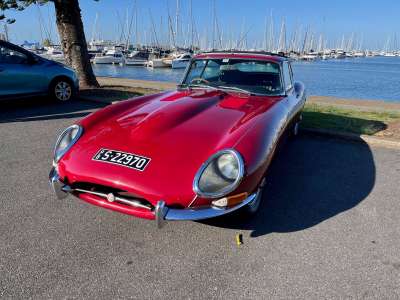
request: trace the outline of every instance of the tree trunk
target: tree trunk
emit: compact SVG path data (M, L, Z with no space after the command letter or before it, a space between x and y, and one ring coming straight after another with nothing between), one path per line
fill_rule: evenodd
M66 63L76 70L78 75L81 87L100 87L94 75L92 67L89 59L86 40L81 17L81 13L78 0L53 0L54 2L56 14L56 21L62 48L66 59Z

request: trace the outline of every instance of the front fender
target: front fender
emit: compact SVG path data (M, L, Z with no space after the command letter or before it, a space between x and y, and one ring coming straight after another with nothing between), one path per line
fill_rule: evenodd
M286 129L287 123L287 108L285 105L285 100L281 100L277 105L258 121L252 129L247 132L238 142L235 147L242 155L245 162L246 171L246 175L241 185L238 190L238 192L247 192L256 190L264 176L270 164L275 153L275 151Z

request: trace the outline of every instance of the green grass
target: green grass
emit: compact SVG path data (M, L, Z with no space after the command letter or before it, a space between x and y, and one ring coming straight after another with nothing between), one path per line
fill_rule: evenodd
M400 112L380 111L365 111L354 109L350 109L333 106L313 104L307 104L303 113L303 118L302 127L307 128L314 128L331 130L359 134L373 135L378 132L386 129L389 123L400 120Z

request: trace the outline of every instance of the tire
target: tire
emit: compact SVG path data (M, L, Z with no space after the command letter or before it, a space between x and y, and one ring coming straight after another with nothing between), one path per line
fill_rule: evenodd
M294 124L292 130L292 136L294 137L298 136L299 132L300 122L301 124L302 119L302 115L300 115Z
M292 136L295 137L298 135L299 131L300 122L297 121L294 125L293 128Z
M57 79L51 84L49 94L52 98L58 102L66 102L70 101L73 97L74 93L74 88L70 81L68 79L60 78L61 79Z

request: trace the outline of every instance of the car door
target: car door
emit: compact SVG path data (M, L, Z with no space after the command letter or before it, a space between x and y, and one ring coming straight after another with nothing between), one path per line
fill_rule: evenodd
M19 51L14 47L2 44L4 45L0 45L0 96L10 96L26 94L37 94L46 92L47 90L48 83L46 79L46 73L43 69L39 60L34 60L30 54L23 51Z
M299 102L294 92L294 87L292 70L288 61L284 61L283 64L283 74L285 89L286 99L287 103L288 115L287 121L290 122L297 113L298 109L298 102Z

